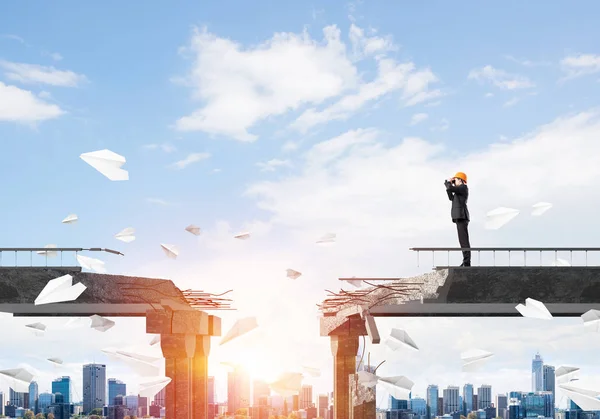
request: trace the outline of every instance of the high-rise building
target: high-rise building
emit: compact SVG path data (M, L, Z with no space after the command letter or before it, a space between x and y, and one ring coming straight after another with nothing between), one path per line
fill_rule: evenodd
M136 395L129 395L124 397L124 403L127 407L130 410L136 413L137 415L137 411L139 406L139 397Z
M56 379L52 382L52 394L60 393L62 394L64 402L68 404L72 402L71 397L71 378L68 376L64 376Z
M48 393L41 393L38 397L38 408L41 414L42 413L48 413L47 409L51 405L55 403L55 398L54 394Z
M246 408L250 407L251 401L250 395L251 391L251 386L250 377L247 371L241 367L237 367L232 371L228 372L227 382L228 390L227 405L228 403L228 410L231 414L235 414L236 411L241 408Z
M126 388L126 384L123 382L114 378L108 378L108 396L107 405L112 406L116 405L115 400L117 395L121 395L125 397L127 395Z
M478 400L478 409L485 409L491 406L492 402L492 389L491 385L483 385L478 388L477 392Z
M165 399L166 389L164 388L154 396L154 404L158 406L163 407L165 406Z
M534 392L543 391L543 360L538 351L532 361L532 391Z
M305 409L305 410L311 406L313 402L312 389L313 389L312 385L302 385L301 390L299 397L299 408L301 409Z
M451 414L460 411L459 402L459 387L455 386L449 386L443 390L443 414Z
M427 414L428 419L432 419L437 416L438 408L438 403L439 389L437 385L428 385L426 394L427 404L428 413Z
M252 384L253 400L253 406L258 406L260 405L259 401L261 397L266 397L270 396L271 391L269 385L265 381L261 380L254 380Z
M527 417L536 417L541 416L551 418L549 417L554 417L554 407L552 404L552 392L531 392L529 393L523 393L521 405L524 410Z
M38 385L36 381L32 381L29 386L29 407L34 413L38 413L37 409L38 393Z
M425 399L419 397L415 397L415 398L410 399L410 404L409 408L413 411L416 416L426 416L427 412L427 403Z
M102 408L106 403L106 364L87 364L83 366L83 410L84 414L89 414L94 408Z
M207 419L214 419L216 416L216 412L215 389L215 376L209 376L207 380L207 392L208 410L208 414Z
M469 412L473 411L473 384L468 383L463 385L463 407L462 411L464 416L467 416Z
M138 395L138 411L139 411L138 415L143 417L147 415L148 415L148 398L146 397L142 397Z
M388 405L390 410L406 410L409 408L408 404L409 401L405 399L397 399L390 395Z
M441 416L445 413L443 413L444 401L443 397L438 397L438 409L437 416Z
M329 399L328 394L319 394L318 399L318 416L322 418L326 418L327 416L327 412L329 405Z
M10 405L12 405L16 407L24 407L25 405L25 394L27 393L20 392L16 392L11 388L9 388L9 401Z
M550 365L543 365L543 371L542 375L543 379L543 386L542 390L545 391L552 392L552 404L554 408L556 403L555 396L555 367Z
M495 404L495 406L497 410L497 416L503 418L504 418L508 408L508 398L506 394L497 394Z
M4 415L4 393L0 391L0 415Z

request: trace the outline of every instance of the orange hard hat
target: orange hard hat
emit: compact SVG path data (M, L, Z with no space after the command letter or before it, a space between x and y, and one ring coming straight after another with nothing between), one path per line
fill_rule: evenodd
M467 177L465 173L461 172L457 172L454 176L455 178L459 178L463 180L466 184L467 182Z

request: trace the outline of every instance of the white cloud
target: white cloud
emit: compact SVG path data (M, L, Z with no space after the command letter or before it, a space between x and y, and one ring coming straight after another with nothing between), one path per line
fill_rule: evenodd
M178 169L183 169L191 164L196 163L209 158L211 155L208 153L190 153L186 158L173 163L170 167Z
M6 77L11 80L27 84L38 83L66 87L75 87L87 81L87 78L83 75L75 73L71 71L66 71L58 70L51 66L44 66L31 64L10 62L6 61L0 61L0 65L5 71Z
M256 165L261 168L261 171L266 172L271 172L276 170L277 168L282 167L291 167L291 162L288 160L272 159L266 162L258 162Z
M486 98L493 97L494 95L493 93L489 92L484 95Z
M164 153L169 153L173 152L177 150L174 146L168 143L164 143L160 144L147 144L142 147L149 150L154 150L161 149Z
M63 57L61 54L54 52L55 53L50 52L44 52L43 55L46 56L50 57L52 60L56 61L60 61L64 58Z
M511 107L517 104L520 100L518 97L515 97L505 102L503 106L506 107Z
M158 198L146 198L146 202L155 204L163 206L171 206L175 205L174 203Z
M482 82L486 81L491 83L497 87L506 90L511 90L535 87L535 84L527 78L523 76L508 73L503 70L497 69L487 64L486 66L478 69L474 69L468 74L468 79L473 79Z
M449 120L446 118L442 118L439 124L431 128L431 131L436 132L442 132L448 130L450 126Z
M418 114L414 114L411 118L410 124L409 125L413 126L418 124L424 121L428 118L428 114L424 113L416 113Z
M570 79L600 72L600 55L588 54L579 54L566 57L561 62L562 69L567 73L566 79Z
M14 86L6 85L0 81L0 121L7 121L31 123L56 118L66 113L56 105L45 102L39 99L30 91L20 89Z
M299 146L299 142L291 141L287 141L283 144L282 149L282 151L287 152L289 152L297 150Z
M360 59L369 56L397 50L397 48L394 44L391 36L384 37L374 36L370 37L365 35L365 30L352 23L349 32L349 36L352 47L354 59Z
M12 34L4 34L0 36L6 39L10 39L21 43L24 44L26 43L24 39L22 37Z
M319 103L328 98L336 96L357 84L357 71L347 56L345 44L340 40L340 30L335 26L328 26L323 30L325 41L320 43L312 39L306 31L301 34L277 33L269 40L257 46L246 48L230 40L218 37L204 30L194 30L189 47L182 51L195 55L194 65L186 81L194 87L194 98L204 101L204 106L176 122L176 128L183 131L204 131L209 133L226 135L241 141L253 141L258 137L248 132L249 128L270 116L280 115L308 103Z

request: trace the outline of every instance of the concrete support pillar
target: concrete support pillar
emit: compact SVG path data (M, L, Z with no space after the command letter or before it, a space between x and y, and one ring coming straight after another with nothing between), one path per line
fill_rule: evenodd
M347 418L351 419L376 419L376 387L369 388L361 385L358 381L358 375L353 373L349 377L349 385L350 383L349 394L350 404L349 408L350 414Z
M146 333L157 333L161 335L161 347L165 361L165 375L173 380L165 388L165 419L206 419L208 415L207 385L208 379L208 358L210 350L210 336L220 336L220 318L195 310L178 310L167 309L163 310L148 310L146 314Z
M351 335L330 336L331 342L331 348L334 359L334 419L346 419L350 418L349 382L349 375L356 373L356 358L359 346L359 337Z

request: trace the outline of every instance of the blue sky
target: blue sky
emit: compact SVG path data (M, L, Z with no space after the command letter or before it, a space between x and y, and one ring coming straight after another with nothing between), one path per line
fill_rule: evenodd
M105 256L109 271L174 278L182 288L236 288L240 312L270 317L291 304L257 288L292 297L295 309L287 314L299 330L285 341L307 344L304 355L320 353L327 366L328 342L316 335L316 324L302 325L328 286L338 286L336 277L348 275L405 275L421 273L407 247L417 245L453 245L456 240L440 182L458 169L468 173L472 190L472 234L479 245L593 245L597 236L592 205L577 205L595 199L597 116L600 64L597 19L600 9L598 2L506 2L484 5L477 1L387 2L320 5L300 2L226 3L126 3L111 1L99 4L68 2L30 6L20 1L0 6L0 82L13 94L30 99L14 116L15 97L0 90L0 136L3 140L0 173L4 180L3 246L101 246L123 250L127 257ZM486 211L501 206L524 208L542 200L556 205L543 221L523 215L503 230L488 232L480 225ZM111 182L79 159L79 154L106 148L126 157L129 182ZM300 124L301 116L332 108L342 97L353 109L337 119L326 115L314 126ZM335 250L314 249L313 242L326 232L337 232L341 240ZM283 283L276 273L288 267L302 271L306 282ZM158 243L175 243L183 250L177 261L165 260ZM126 245L110 237L126 227L136 228L137 241ZM178 170L170 166L194 153L210 153L210 157ZM335 24L340 37L327 47L323 30ZM182 230L192 222L206 230L199 240ZM230 237L243 230L252 230L253 238L240 244ZM70 213L77 213L81 222L70 227L59 222ZM59 109L64 113L31 123L41 112ZM199 109L211 118L192 118L195 129L181 129ZM378 80L378 64L414 66L394 67ZM268 319L265 330L278 330L280 323ZM325 392L328 386L327 376L314 385ZM280 38L275 52L274 33L296 34ZM533 354L528 347L522 357L527 365ZM506 177L519 180L518 189L507 184ZM271 172L256 164L271 161Z

